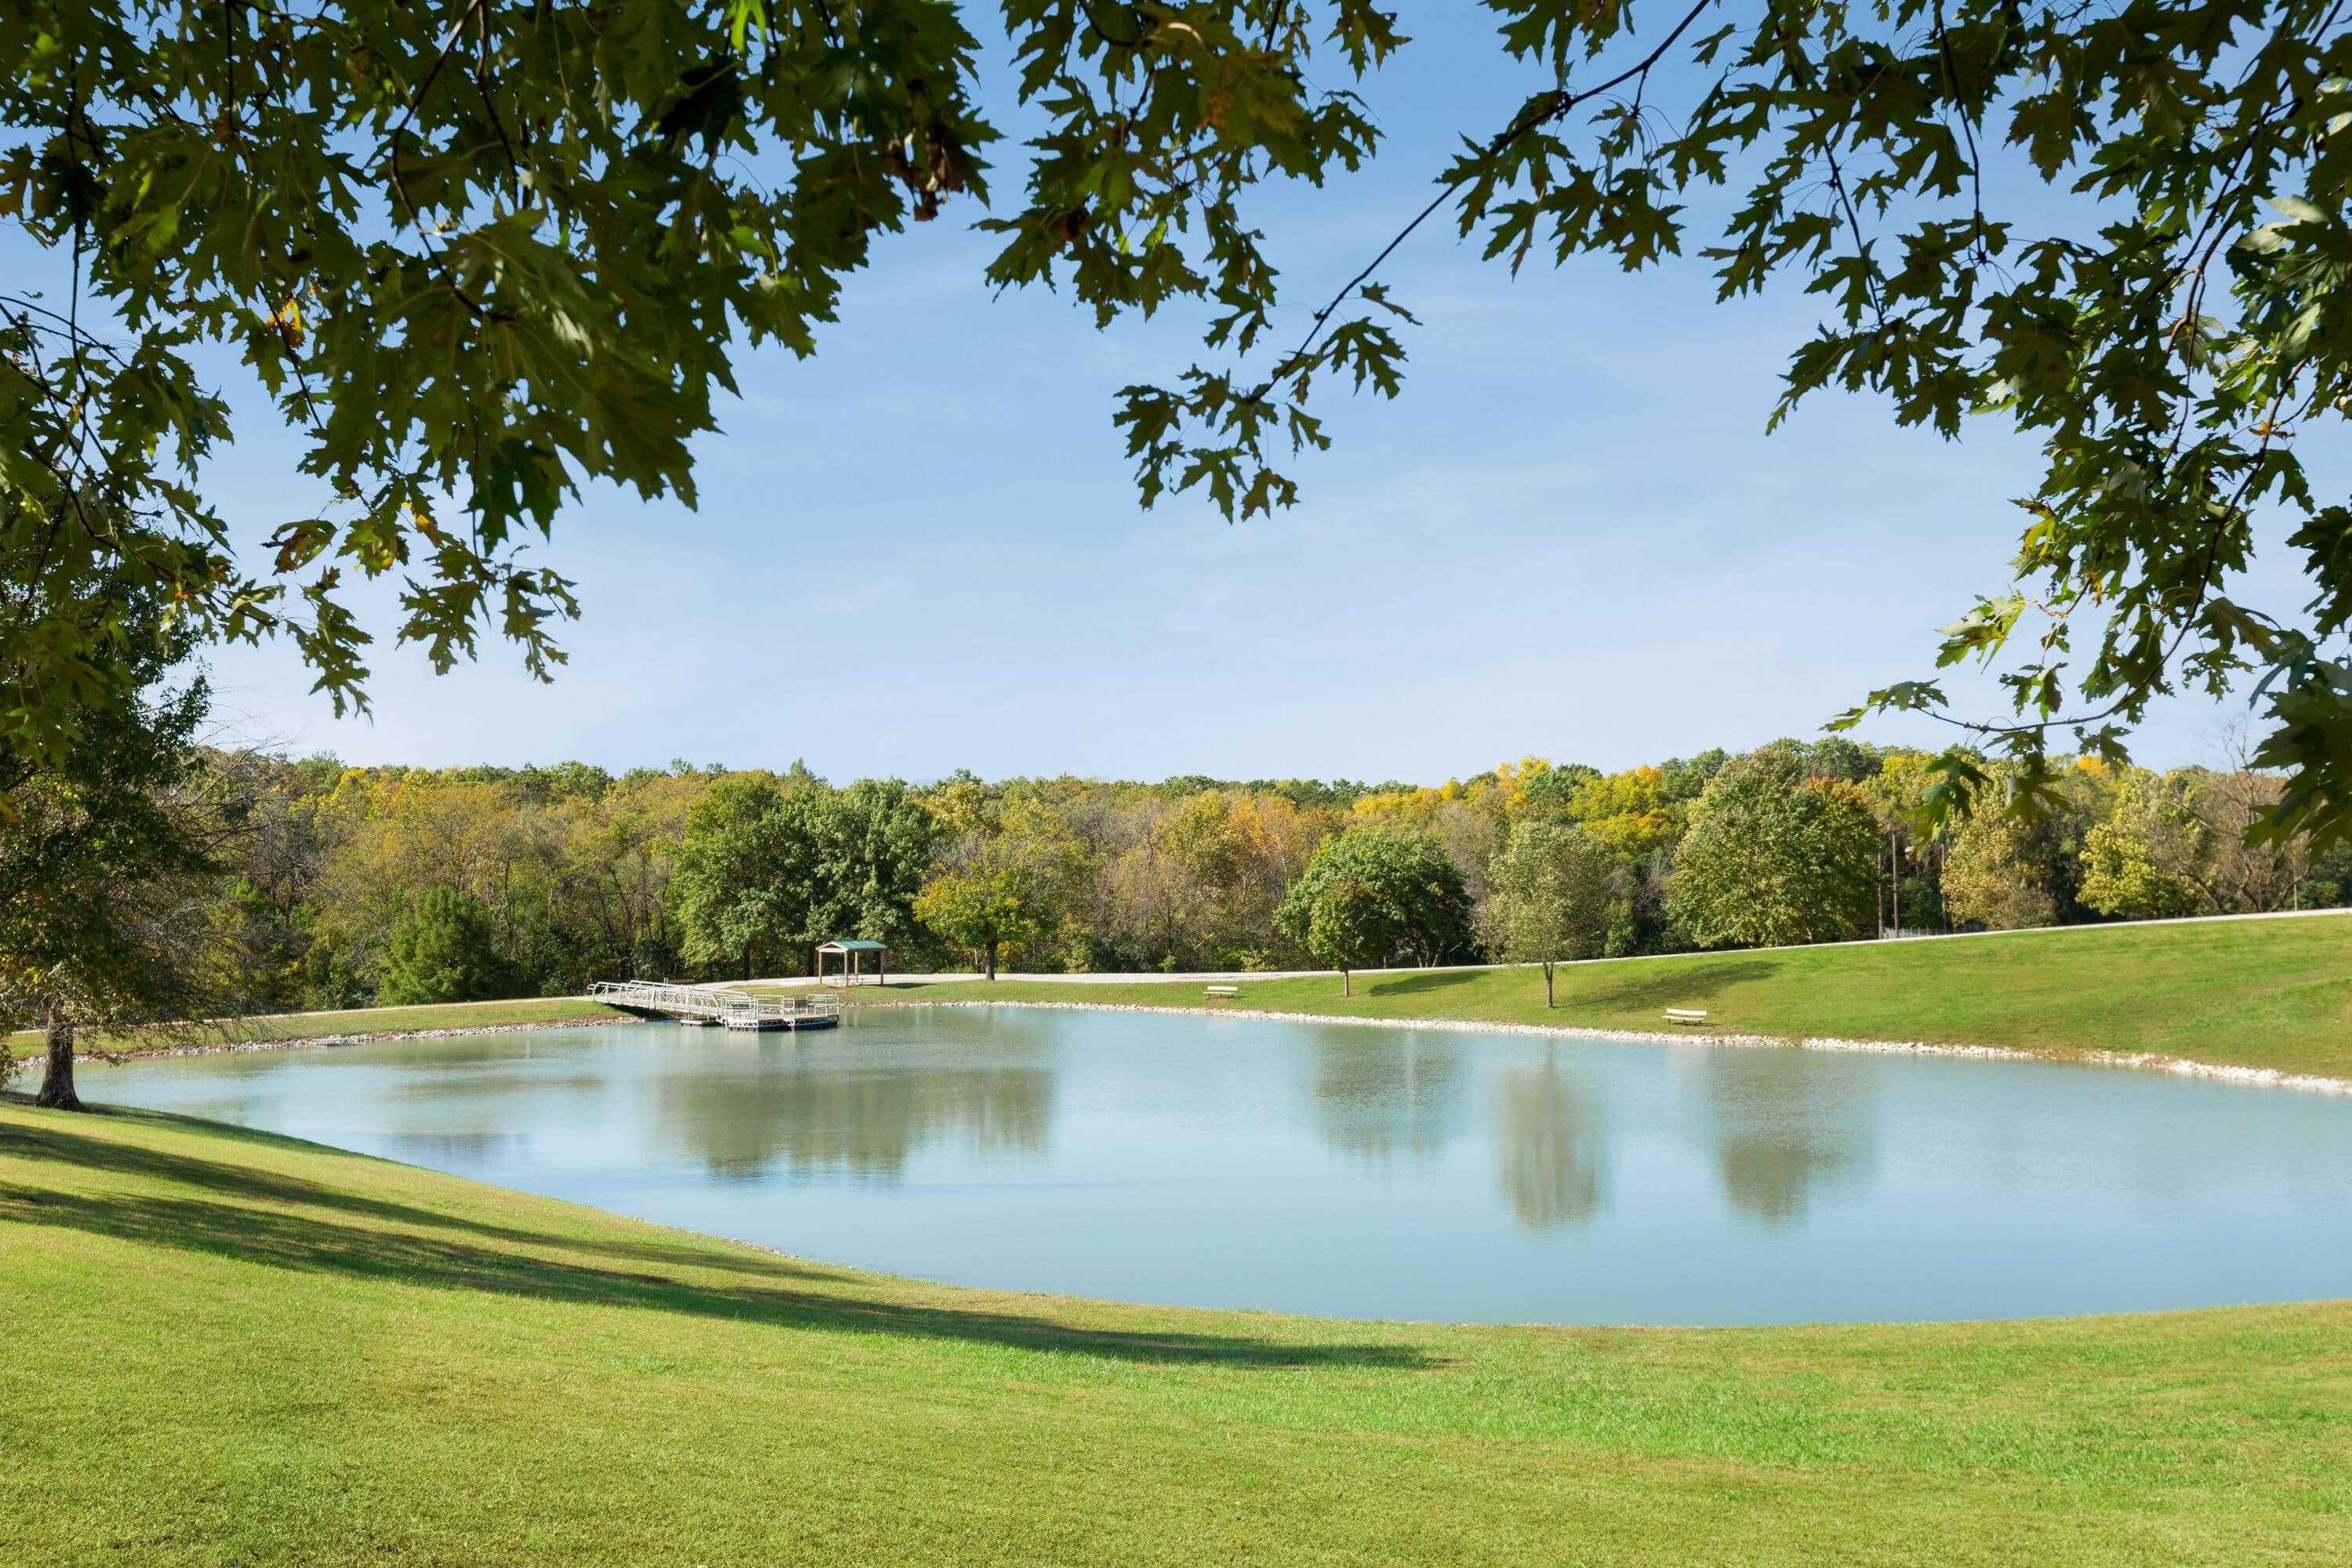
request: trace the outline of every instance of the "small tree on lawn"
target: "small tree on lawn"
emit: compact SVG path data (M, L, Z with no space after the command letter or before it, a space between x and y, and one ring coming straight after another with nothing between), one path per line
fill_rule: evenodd
M1016 865L982 863L942 872L927 884L913 904L916 918L941 939L976 953L990 982L995 979L1000 950L1017 947L1034 940L1042 931L1039 891L1025 869Z
M1601 845L1571 824L1530 818L1518 823L1488 868L1489 899L1478 916L1482 939L1490 954L1506 962L1541 963L1548 1009L1554 1005L1554 963L1598 955L1606 938L1614 878L1614 860Z
M1317 961L1340 971L1344 995L1351 995L1351 969L1383 961L1400 938L1394 903L1369 883L1347 875L1326 879L1316 890L1307 908L1305 946Z
M1400 950L1430 965L1465 951L1469 943L1469 901L1457 868L1433 837L1420 833L1360 828L1325 840L1288 891L1275 919L1279 931L1318 961L1342 971L1343 991L1352 994L1348 971L1384 962ZM1325 930L1321 939L1316 935L1318 920Z

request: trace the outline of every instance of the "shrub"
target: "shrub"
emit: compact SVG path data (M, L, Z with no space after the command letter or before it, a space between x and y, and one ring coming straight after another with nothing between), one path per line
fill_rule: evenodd
M414 897L404 910L391 935L379 1002L390 1005L486 1000L506 993L506 967L497 955L488 912L475 895L456 889L436 887Z

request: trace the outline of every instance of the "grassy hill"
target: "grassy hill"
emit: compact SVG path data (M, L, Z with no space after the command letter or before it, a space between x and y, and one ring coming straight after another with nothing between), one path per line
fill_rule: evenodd
M1238 1006L1368 1017L1448 1019L1656 1030L1666 1007L1705 1008L1715 1031L2001 1046L2061 1055L2087 1051L2154 1052L2208 1062L2352 1078L2352 913L2295 918L2067 929L1980 937L1685 955L1562 966L1556 973L1557 1008L1546 1010L1540 972L1530 969L1430 971L1356 978L1354 997L1343 998L1337 977L1243 982ZM1200 1005L1201 989L1167 983L1112 984L1003 981L856 992L857 1001L1045 1000Z
M275 1137L151 1114L42 1113L0 1100L0 1563L1401 1563L2126 1564L2352 1560L2352 1304L2003 1324L1717 1331L1462 1329L1141 1308L930 1287L823 1266Z

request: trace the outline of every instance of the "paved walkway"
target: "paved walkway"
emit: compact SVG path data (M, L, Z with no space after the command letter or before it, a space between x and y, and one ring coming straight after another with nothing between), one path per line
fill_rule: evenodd
M1000 981L1035 981L1083 984L1193 984L1258 982L1325 976L1337 979L1338 971L1286 971L1037 973L999 970ZM982 981L986 976L971 971L905 973L892 972L887 977L890 984L925 984ZM778 986L809 986L818 984L814 976L782 976L730 984ZM1362 969L1353 973L1361 978L1429 972L1421 968ZM1502 967L1496 965L1454 965L1451 969ZM826 983L838 985L840 980L835 975Z

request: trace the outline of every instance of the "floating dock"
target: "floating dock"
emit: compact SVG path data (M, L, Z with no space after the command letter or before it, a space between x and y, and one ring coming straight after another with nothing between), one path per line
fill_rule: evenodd
M730 1030L756 1031L797 1030L835 1027L842 1021L839 999L827 994L802 993L755 993L715 985L689 985L633 981L594 983L588 992L593 999L647 1018L664 1018L692 1026L722 1026Z

